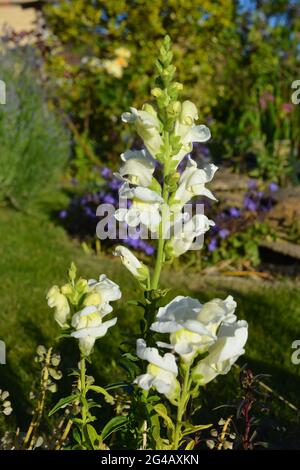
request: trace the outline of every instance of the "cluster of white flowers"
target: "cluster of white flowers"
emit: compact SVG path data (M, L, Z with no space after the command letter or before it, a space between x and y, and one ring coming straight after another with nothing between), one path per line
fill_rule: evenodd
M157 234L162 220L162 211L166 214L163 227L164 237L167 241L165 248L165 254L170 259L181 255L190 249L196 237L204 234L215 223L202 214L198 214L189 217L183 210L186 203L190 201L196 196L204 196L215 199L212 193L205 185L211 181L217 169L216 165L210 164L200 169L192 158L188 156L188 161L185 169L181 175L177 172L177 167L182 160L192 149L193 142L206 142L211 136L209 129L204 125L196 125L195 121L198 117L197 110L194 104L189 101L176 102L176 113L177 117L174 123L174 136L177 140L178 152L170 157L168 164L170 174L175 175L176 187L170 194L167 201L163 198L161 185L154 175L158 162L165 163L162 156L163 140L163 126L154 108L148 104L144 105L142 110L131 108L131 112L127 112L122 115L123 122L133 123L138 134L144 141L145 149L139 150L129 150L121 155L122 164L120 170L115 174L123 183L119 191L120 199L131 200L130 207L120 208L114 213L117 221L124 222L130 227L144 226L151 232Z
M137 377L135 381L142 389L149 390L152 386L160 393L164 394L170 401L175 401L178 396L179 384L177 379L178 369L176 358L191 369L191 377L195 385L203 386L211 381L219 374L227 374L240 355L244 354L244 347L246 343L248 334L248 326L246 321L237 321L235 313L236 303L230 295L225 300L214 299L204 304L193 298L178 296L167 305L159 309L155 320L150 329L155 332L169 334L169 343L157 342L157 347L170 349L173 353L168 353L161 357L157 348L148 348L142 339L137 340L137 353L138 357L149 362L146 373Z
M90 355L96 339L103 337L111 326L115 325L117 321L116 317L107 321L103 321L104 317L111 313L113 309L110 302L120 299L121 293L119 286L102 274L97 281L93 279L88 280L80 279L76 282L71 282L61 287L53 286L49 291L47 295L47 300L50 307L55 309L54 317L58 324L63 328L71 330L70 335L78 339L81 352L86 356Z

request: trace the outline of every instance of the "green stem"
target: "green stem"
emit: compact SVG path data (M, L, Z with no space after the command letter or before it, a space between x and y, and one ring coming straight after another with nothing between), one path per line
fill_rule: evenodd
M164 254L165 236L164 231L165 233L166 212L168 209L169 196L169 192L166 184L164 182L163 193L164 205L162 209L162 213L161 220L159 227L159 236L157 248L157 253L155 267L153 276L151 284L151 288L154 290L158 288L159 284L160 276L164 261ZM164 171L164 181L167 173L166 166L165 164Z
M81 355L80 368L80 390L81 394L82 416L82 422L83 420L81 432L83 443L85 442L85 431L87 418L86 401L86 368L85 359L84 355Z
M173 450L177 450L180 444L181 436L182 422L183 418L190 396L189 387L190 389L190 365L186 365L184 368L184 379L182 387L182 390L177 410L177 417L174 435L173 446Z
M154 290L158 288L160 276L162 268L163 263L164 245L164 240L162 234L162 222L161 220L159 231L159 237L157 250L157 254L154 272L152 280L151 287Z

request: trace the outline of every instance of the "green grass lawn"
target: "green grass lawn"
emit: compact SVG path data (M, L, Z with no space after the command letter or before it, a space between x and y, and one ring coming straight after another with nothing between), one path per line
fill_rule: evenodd
M0 284L1 288L0 303L0 338L7 343L7 364L1 366L1 389L9 389L15 410L15 416L19 423L27 413L29 391L38 378L38 372L33 363L36 348L38 344L52 345L59 332L45 298L48 287L65 282L65 275L71 261L75 261L83 277L96 277L103 272L122 286L123 299L115 305L119 320L117 326L103 339L98 341L95 354L94 371L97 379L108 382L117 378L120 372L117 360L121 336L120 332L130 335L137 331L139 315L127 301L138 296L136 285L117 259L101 256L88 255L57 226L45 216L31 216L6 208L0 208ZM204 278L197 274L175 271L169 271L163 275L163 283L171 282L173 289L169 296L180 294L193 295L204 301L217 296L222 298L231 293L238 302L238 317L249 321L249 339L246 350L246 357L239 359L240 366L247 361L255 371L273 374L268 384L299 408L300 367L291 363L291 344L296 339L300 339L300 286L287 281L272 285L261 281L243 281L214 277ZM237 392L237 375L234 371L229 378L219 377L218 384L211 387L206 398L209 407L213 407L234 399ZM75 344L65 342L55 348L63 351L64 368L75 366L78 357ZM296 422L295 412L290 412L287 406L274 398L274 408L283 423Z

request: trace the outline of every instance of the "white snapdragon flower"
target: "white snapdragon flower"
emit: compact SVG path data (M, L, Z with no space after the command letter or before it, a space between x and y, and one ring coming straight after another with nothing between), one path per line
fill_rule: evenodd
M222 324L219 330L217 340L209 350L209 354L194 368L192 375L194 381L201 385L205 385L214 379L217 375L221 374L223 375L228 373L232 366L241 355L245 353L244 347L248 337L248 326L247 322L242 320L231 324Z
M181 110L175 124L175 135L180 137L181 147L180 151L176 155L172 157L172 160L179 162L183 159L185 155L192 151L194 141L203 143L209 140L211 136L210 130L204 125L195 125L194 121L198 119L198 113L195 104L190 101L184 101L181 106Z
M173 227L174 235L170 240L168 240L165 246L165 250L170 258L174 257L178 257L190 249L194 243L196 238L202 235L209 230L210 226L214 226L215 224L212 220L208 219L205 215L201 214L197 214L192 217L186 223L185 219L184 214L180 214L181 216L178 225L176 221ZM197 246L198 249L202 247L204 241L201 239Z
M137 377L134 382L135 383L145 390L149 390L152 386L160 393L164 394L171 402L174 402L178 396L180 391L180 384L176 378L178 374L178 369L175 357L173 354L169 353L164 354L164 356L160 356L159 352L156 348L148 347L146 346L146 342L142 339L137 339L137 355L140 359L145 360L149 363L146 374L143 374Z
M144 105L142 110L138 110L133 107L130 108L130 112L126 112L122 114L122 118L123 122L134 123L138 134L142 139L147 149L155 159L163 143L163 141L160 133L161 125L156 112L151 105Z
M89 291L84 301L84 306L93 305L97 305L103 316L109 314L113 309L109 303L109 302L121 299L121 292L119 286L108 278L104 273L99 276L99 282L94 279L90 279L88 282Z
M211 199L216 200L216 199L210 190L204 186L205 184L211 181L218 167L213 164L209 164L202 169L197 168L197 163L193 159L189 157L187 165L180 177L178 187L171 199L170 204L172 210L177 211L181 209L185 203L191 200L195 196L205 196Z
M127 150L125 153L121 154L121 158L124 163L121 167L118 173L115 173L115 176L132 184L140 186L146 187L150 186L155 168L155 161L146 150Z
M148 188L140 187L130 188L127 182L120 188L119 193L120 198L132 200L132 205L128 208L121 208L115 211L115 218L121 222L125 222L132 227L136 227L141 224L143 224L154 232L157 230L161 219L160 210L161 206L164 202L163 198L153 191Z
M82 353L86 356L90 354L95 343L96 339L103 337L107 332L108 328L116 324L118 318L114 318L110 320L103 322L103 318L107 313L102 314L100 306L90 305L85 307L80 311L73 315L72 322L72 326L75 330L70 335L80 340L79 341L79 346Z
M148 267L138 260L138 258L127 248L120 245L115 248L114 253L115 256L120 256L121 260L123 264L131 273L137 280L141 281L145 281L149 276L149 272Z
M170 345L185 361L190 363L198 353L206 352L209 348L217 339L217 330L222 322L233 323L236 319L234 312L236 307L236 303L232 296L228 296L224 301L220 299L213 299L212 301L202 304L196 299L189 297L178 296L164 307L159 308L156 320L151 326L151 330L162 333L170 333Z
M48 291L47 296L47 302L49 307L55 309L54 317L56 321L62 328L67 327L67 320L69 316L70 312L70 307L66 295L62 294L60 288L55 285Z

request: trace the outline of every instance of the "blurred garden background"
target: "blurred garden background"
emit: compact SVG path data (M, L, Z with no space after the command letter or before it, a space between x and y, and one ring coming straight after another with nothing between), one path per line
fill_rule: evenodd
M205 200L205 213L217 223L207 235L202 251L192 251L181 257L171 275L167 268L164 276L174 287L173 293L192 294L203 301L232 294L238 302L238 317L249 321L249 341L239 365L247 364L255 374L270 374L262 380L266 394L255 400L254 413L259 422L255 439L266 442L272 448L299 448L300 436L299 409L300 364L292 364L292 343L300 337L300 108L295 81L300 80L300 4L295 0L217 0L71 0L55 1L0 1L0 78L6 85L6 104L0 104L0 337L7 345L7 365L1 365L1 388L10 391L14 412L6 421L10 427L30 420L30 391L39 378L33 359L38 344L51 345L58 333L45 299L48 287L63 282L71 261L75 260L83 276L96 277L104 271L113 281L126 283L118 314L118 326L96 346L94 375L107 382L121 373L112 345L120 342L120 331L132 334L136 331L139 319L127 301L132 299L132 282L112 255L113 241L100 241L96 236L96 208L102 203L118 204L119 181L114 175L122 152L129 148L141 149L141 142L120 119L122 113L151 99L150 90L154 80L156 52L163 37L168 33L172 40L178 80L184 84L183 97L194 101L199 111L199 121L211 128L212 138L207 144L195 144L192 153L199 166L212 162L220 167L210 187L220 202L211 205ZM242 393L238 367L231 376L221 380L224 384L203 397L214 420L231 415ZM155 247L149 240L127 238L124 242L152 267ZM73 352L69 345L63 356L63 369L68 370Z

